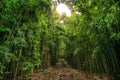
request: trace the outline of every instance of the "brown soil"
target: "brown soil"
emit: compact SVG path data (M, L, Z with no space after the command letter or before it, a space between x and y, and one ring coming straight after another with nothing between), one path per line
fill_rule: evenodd
M57 62L55 67L53 68L49 68L47 69L43 72L35 73L32 75L30 75L30 79L28 80L111 80L105 76L96 75L92 74L89 74L81 71L81 72L78 71L70 67L64 59L59 59L58 62Z

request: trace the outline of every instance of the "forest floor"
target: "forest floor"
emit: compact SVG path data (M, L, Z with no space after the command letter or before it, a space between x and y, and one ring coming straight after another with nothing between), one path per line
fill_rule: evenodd
M81 71L81 72L76 70L76 69L71 68L64 59L59 59L58 62L57 62L55 67L46 69L44 72L35 73L31 75L30 74L30 79L28 80L112 80L106 76L93 74L86 73Z

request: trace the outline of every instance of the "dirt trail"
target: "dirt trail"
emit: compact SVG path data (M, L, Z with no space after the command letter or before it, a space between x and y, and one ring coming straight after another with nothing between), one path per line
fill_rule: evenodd
M34 75L31 75L29 80L111 80L107 78L108 77L97 75L89 74L82 72L80 72L70 67L64 59L59 59L58 62L57 62L55 67L53 68L49 68L43 72L32 74Z

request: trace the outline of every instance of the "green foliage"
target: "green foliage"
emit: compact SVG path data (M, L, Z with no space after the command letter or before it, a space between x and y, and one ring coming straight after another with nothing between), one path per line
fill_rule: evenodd
M48 70L44 70L44 74L47 74L45 75L50 74L50 71Z
M40 69L41 64L41 60L42 48L41 50L42 42L42 38L41 33L42 35L44 31L47 31L46 27L49 25L46 23L48 19L44 20L48 14L46 13L50 12L47 10L50 10L50 1L46 0L7 0L2 0L0 3L1 4L0 9L1 13L0 14L0 42L2 45L0 45L0 75L5 77L6 78L10 77L11 80L15 79L19 76L17 75L22 76L24 72L24 76L31 72L31 70L35 70L36 71ZM10 72L10 74L5 74L6 72ZM2 46L3 44L5 46ZM4 69L4 73L3 71ZM23 72L21 72L22 70ZM44 28L46 29L43 29ZM44 42L44 39L43 40ZM15 59L12 59L13 58ZM10 67L7 67L8 66Z
M9 50L10 49L5 46L0 46L0 73L1 79L4 73L4 71L6 68L5 64L9 62L16 57L13 56L15 55L10 54Z
M36 72L40 70L48 68L50 66L54 66L58 58L65 58L72 67L92 73L104 73L112 75L115 75L120 74L118 61L119 63L119 49L118 51L120 44L120 27L119 29L120 23L120 9L119 3L114 0L109 1L103 0L74 0L73 2L75 7L74 8L72 12L73 12L71 17L60 16L56 13L55 9L51 9L51 0L3 0L1 1L0 2L0 9L1 13L0 14L0 76L6 79L10 78L10 80L14 80L19 76L24 76L25 74L25 78L31 71ZM45 70L44 73L49 75L49 71ZM75 14L76 11L80 12L82 14ZM63 22L65 23L60 23L61 20L65 21ZM10 74L5 74L8 73Z
M119 27L118 21L119 21L118 17L119 11L119 7L118 3L113 3L110 1L97 1L96 3L96 0L89 1L89 0L84 1L80 0L82 1L74 1L74 2L76 6L77 10L79 10L82 14L78 20L75 20L79 22L76 24L78 28L77 28L79 32L77 35L75 42L78 41L76 42L78 43L73 43L72 47L75 44L77 44L78 45L72 48L75 48L75 55L76 55L78 56L78 60L75 56L76 59L73 58L74 61L78 61L76 63L78 64L78 68L92 72L104 73L113 75L117 73L118 75L119 71L119 66L118 59L116 55L119 55L113 45L117 44L115 43L117 42L112 42L115 40L119 43L117 35L119 35L120 28L119 30L118 25ZM74 49L72 50L73 52L74 50ZM115 38L116 35L116 39ZM80 63L77 63L78 62ZM90 67L87 67L88 66Z
M24 75L28 76L25 74L27 74L34 68L34 64L30 62L26 61L28 62L24 62L22 68L22 72L23 74L21 75L26 76Z

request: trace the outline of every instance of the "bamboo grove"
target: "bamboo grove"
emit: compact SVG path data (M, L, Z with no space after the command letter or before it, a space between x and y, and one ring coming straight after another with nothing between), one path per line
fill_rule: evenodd
M51 0L1 0L0 3L0 80L15 80L19 77L26 77L30 74L34 72L38 72L56 64L57 59L62 58L66 59L71 66L79 70L84 71L91 73L103 74L110 75L115 77L120 78L120 22L120 2L116 0L73 0L72 2L75 6L71 16L72 17L66 17L65 15L59 16L55 10L56 9L51 9L52 3L51 5ZM79 15L75 14L75 10L82 13ZM60 20L64 20L63 24L60 23Z

